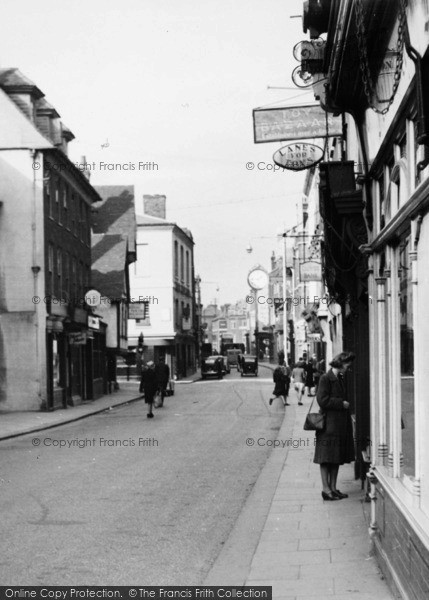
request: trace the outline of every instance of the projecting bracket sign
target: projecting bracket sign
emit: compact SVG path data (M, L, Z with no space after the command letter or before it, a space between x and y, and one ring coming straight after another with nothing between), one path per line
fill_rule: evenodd
M296 140L316 138L321 138L342 135L342 122L341 117L335 117L331 114L326 112L318 105L312 105L298 106L279 108L261 108L253 110L254 138L254 143L263 143L279 141Z

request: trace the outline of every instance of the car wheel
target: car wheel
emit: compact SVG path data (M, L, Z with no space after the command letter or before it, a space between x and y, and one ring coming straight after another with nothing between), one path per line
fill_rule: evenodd
M259 372L255 371L255 377L258 377L258 373Z
M204 381L206 379L206 375L203 375L201 376Z
M245 376L244 375L243 371L242 373L241 371L241 377Z

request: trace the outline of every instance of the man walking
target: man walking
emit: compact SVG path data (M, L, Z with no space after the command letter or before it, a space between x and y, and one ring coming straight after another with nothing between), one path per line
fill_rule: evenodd
M157 385L161 398L161 402L160 406L163 406L163 402L166 395L167 388L170 378L170 370L169 366L165 362L165 358L160 356L158 363L155 368L155 370Z

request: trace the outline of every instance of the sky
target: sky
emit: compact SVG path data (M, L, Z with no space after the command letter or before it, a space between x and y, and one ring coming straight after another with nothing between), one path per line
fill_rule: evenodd
M309 36L302 31L302 0L143 0L39 1L3 0L0 27L0 68L17 67L36 83L77 138L69 145L69 158L78 162L85 155L87 163L96 163L90 179L93 185L135 185L137 212L142 213L142 194L165 194L167 198L167 219L191 230L195 241L195 271L202 279L202 303L233 303L244 298L248 291L247 274L257 263L269 269L271 253L282 254L278 234L298 223L305 172L273 171L272 154L286 142L253 144L252 109L262 106L292 106L315 102L311 93L293 86L291 72L298 64L292 55L293 45ZM117 165L134 165L135 170L100 168L100 162ZM138 163L157 163L158 170L139 169ZM245 165L251 161L255 166L251 171ZM249 245L254 249L250 254L245 250Z

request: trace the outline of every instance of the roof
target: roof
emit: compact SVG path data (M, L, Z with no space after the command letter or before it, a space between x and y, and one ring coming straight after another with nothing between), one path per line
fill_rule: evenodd
M180 231L194 244L192 233L189 229L178 226L177 223L171 222L161 218L148 215L144 214L145 215L137 215L136 218L137 227L166 227L164 226L175 228Z
M113 299L122 298L126 292L126 287L125 272L127 261L127 241L122 234L93 234L91 240L92 250L91 248L92 259L91 278L92 286L96 289L103 295Z
M4 68L0 70L0 85L7 93L30 92L36 98L42 98L44 95L42 91L37 87L35 83L20 72L18 68Z
M136 221L134 205L134 186L113 186L95 186L96 191L102 199L102 201L94 204L92 208L91 223L94 234L120 234L127 242L128 248L128 252L134 255L133 257L128 257L130 263L136 260L135 254L136 252Z

